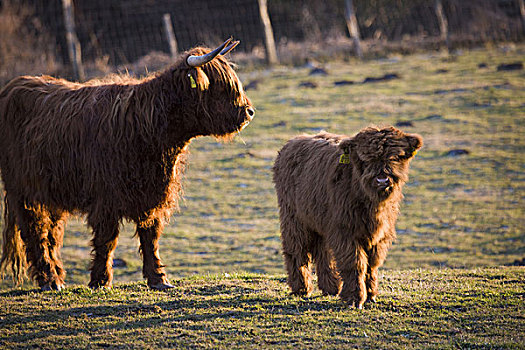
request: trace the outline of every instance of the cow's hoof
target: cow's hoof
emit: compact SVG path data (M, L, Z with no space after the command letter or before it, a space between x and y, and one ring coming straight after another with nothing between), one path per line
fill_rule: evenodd
M46 291L52 291L52 290L56 291L60 291L65 288L65 284L61 283L58 283L55 281L51 282L50 282L41 286L41 291L45 292Z
M157 290L165 290L173 288L175 288L175 286L174 286L168 282L161 282L159 283L155 284L151 284L148 286L152 289Z

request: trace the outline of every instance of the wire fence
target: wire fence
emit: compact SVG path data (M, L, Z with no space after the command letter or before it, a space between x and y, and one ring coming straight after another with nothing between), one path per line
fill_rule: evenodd
M242 46L235 51L264 52L264 30L259 9L259 0L73 0L75 26L84 62L102 62L111 66L127 64L153 52L170 53L170 46L164 30L163 15L169 13L179 51L185 50L197 44L205 44L212 46L231 36L241 40ZM69 62L63 7L63 0L0 0L0 61L1 77L16 70L11 65L21 66L27 59L29 68L35 66L34 60L42 61L40 65L56 67ZM451 39L463 45L467 42L478 44L485 41L522 40L524 36L523 15L519 7L523 0L442 0L444 12L448 20ZM328 38L348 38L345 19L345 0L268 0L268 11L276 43L281 48L292 42L312 42L321 43ZM435 11L435 0L354 0L359 30L363 40L394 41L414 36L432 38L439 37L440 30ZM26 50L25 58L21 60L21 50ZM57 64L51 64L52 58L56 59Z
M74 5L76 32L82 48L82 58L88 61L105 55L109 56L110 62L115 64L131 62L153 51L169 52L169 45L164 32L162 19L165 12L170 14L179 49L185 50L199 43L216 43L231 35L241 36L245 49L249 49L256 43L260 41L261 31L256 0L205 1L165 0L146 1L142 0L128 0L124 1L114 0L75 0ZM57 52L63 59L67 59L66 40L61 0L27 0L28 4L34 6L36 15L56 38Z
M438 19L435 12L435 0L354 0L360 30L362 38L367 39L400 40L406 36L422 35L427 36L439 36L439 28ZM455 36L467 36L471 39L482 40L522 40L524 35L524 29L519 6L520 0L443 0L444 13L448 20L451 34ZM277 40L293 40L300 41L322 36L347 35L344 14L345 8L343 0L327 0L323 1L305 0L275 0L269 2L269 11L272 18L272 23Z

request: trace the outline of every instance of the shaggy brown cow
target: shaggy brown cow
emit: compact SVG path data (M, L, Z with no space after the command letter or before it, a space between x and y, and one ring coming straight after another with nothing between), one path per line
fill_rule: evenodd
M32 277L43 290L63 288L65 274L59 254L63 239L65 221L68 213L85 213L94 234L90 287L110 287L112 282L112 259L122 219L135 222L143 261L143 274L152 289L170 288L158 251L158 242L165 221L176 207L181 191L181 177L190 140L198 136L232 137L252 119L254 111L237 76L224 56L239 43L230 39L213 51L200 47L187 51L172 67L161 73L139 80L128 77L119 77L80 84L52 78L24 76L14 79L0 93L0 168L5 191L5 226L3 234L3 253L1 264L3 269L10 265L16 277L20 282L27 259Z
M402 196L401 190L408 177L409 161L422 145L422 139L417 135L406 134L392 127L381 129L371 127L363 130L353 137L323 133L313 136L299 136L289 141L280 151L273 168L280 213L281 237L286 268L288 273L288 282L293 294L308 296L312 291L311 261L315 261L319 287L324 294L338 295L349 304L361 308L367 298L373 302L378 292L378 268L382 265L389 247L395 236L395 225Z

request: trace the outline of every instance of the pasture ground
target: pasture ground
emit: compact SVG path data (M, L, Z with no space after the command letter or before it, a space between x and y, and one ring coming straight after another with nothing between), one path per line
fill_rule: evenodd
M176 289L165 293L149 292L142 280L140 259L132 225L124 224L115 256L121 267L115 267L115 289L92 291L85 287L89 278L90 234L81 218L72 220L67 227L62 255L68 274L66 291L40 293L29 283L15 289L8 278L0 283L0 348L137 348L141 347L160 348L202 347L219 348L277 347L282 348L523 348L525 343L524 312L525 269L521 266L506 267L502 265L523 265L525 254L525 199L525 71L497 71L499 64L524 61L525 45L504 48L492 47L453 54L431 53L362 62L353 60L324 63L327 75L310 75L311 68L280 67L269 70L243 71L240 75L245 83L258 82L257 89L247 90L257 108L256 119L232 143L224 144L210 138L194 139L185 180L185 200L161 238L161 255ZM277 201L271 180L271 166L279 148L292 136L323 130L350 135L369 125L392 125L402 122L401 130L422 134L425 144L412 163L398 226L398 237L381 271L379 302L360 311L347 308L336 298L322 297L317 290L309 300L288 297L280 248ZM366 77L376 77L395 72L399 79L362 84Z
M41 292L25 289L0 293L2 308L0 324L2 348L83 349L167 348L174 349L190 348L237 349L257 348L332 349L340 348L401 349L411 348L434 349L520 349L525 343L523 291L524 268L394 270L384 274L381 281L382 294L378 303L365 306L364 310L349 309L337 299L318 295L308 299L290 298L283 278L267 275L246 274L242 275L198 276L175 280L176 289L165 292L150 292L144 283L117 284L113 289L92 291L87 286L73 286L62 292Z

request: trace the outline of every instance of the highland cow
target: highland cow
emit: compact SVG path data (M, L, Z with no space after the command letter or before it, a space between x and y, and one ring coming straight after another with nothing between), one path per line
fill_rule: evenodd
M395 237L395 223L398 216L402 187L408 178L409 161L423 144L419 135L406 134L392 127L381 129L371 127L363 130L353 137L323 133L313 136L299 136L289 141L280 151L273 167L274 179L280 210L280 222L282 245L289 285L293 295L309 296L313 290L311 270L311 264L315 263L319 289L326 295L338 295L352 306L361 308L366 300L374 301L378 292L378 269L384 262L388 249Z
M166 221L177 207L188 146L192 139L199 136L211 135L221 138L230 138L251 121L254 111L239 79L224 55L239 43L230 39L212 51L201 46L184 53L176 63L165 71L140 80L125 76L92 81L82 84L44 76L39 77L25 76L14 79L0 91L0 167L5 193L2 269L11 266L15 278L20 282L28 262L31 276L43 290L60 289L64 286L65 272L59 256L67 214L85 214L88 224L93 230L93 257L89 287L112 287L112 255L116 247L120 223L125 220L135 222L143 263L143 274L152 289L171 288L159 255L159 239Z

